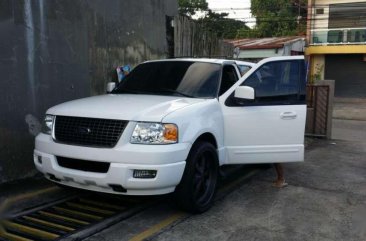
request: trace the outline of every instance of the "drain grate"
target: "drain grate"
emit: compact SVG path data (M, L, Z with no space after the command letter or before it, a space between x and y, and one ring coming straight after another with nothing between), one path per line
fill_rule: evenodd
M0 232L0 241L6 240L15 241L40 241L59 240L68 237L73 237L78 239L87 237L94 233L99 231L115 223L127 218L151 205L150 203L143 200L142 198L136 199L120 197L101 197L90 196L86 197L75 197L42 207L30 210L1 221Z

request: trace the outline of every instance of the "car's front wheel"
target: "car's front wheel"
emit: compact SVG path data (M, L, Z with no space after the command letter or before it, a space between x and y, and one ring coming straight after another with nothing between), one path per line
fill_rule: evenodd
M184 210L195 213L201 213L209 209L212 205L218 181L218 173L219 165L216 148L211 143L205 142L196 142L193 146L188 156L184 173L181 182L177 187L175 193L175 198L178 205Z

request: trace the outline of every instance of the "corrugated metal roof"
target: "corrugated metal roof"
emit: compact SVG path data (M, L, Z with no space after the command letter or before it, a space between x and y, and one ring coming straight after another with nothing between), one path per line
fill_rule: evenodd
M211 58L213 59L207 58L173 58L171 59L165 59L149 60L144 62L144 63L153 62L158 62L175 61L186 61L197 62L210 63L221 64L228 63L232 63L236 62L233 60L221 59L217 59Z
M241 49L269 49L280 48L284 47L285 44L289 44L289 43L298 41L303 40L305 40L305 38L300 36L291 36L289 37L282 37L262 38L258 38L254 39L250 38L242 39L231 40L227 40L227 42L232 43L235 47L239 47Z

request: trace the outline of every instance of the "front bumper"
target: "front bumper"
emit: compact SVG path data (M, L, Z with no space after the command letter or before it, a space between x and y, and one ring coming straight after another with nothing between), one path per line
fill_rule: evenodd
M122 144L120 143L114 148L94 148L61 144L55 143L49 135L39 134L36 139L36 147L34 151L34 162L37 169L41 172L49 179L70 186L95 191L120 194L133 195L152 195L163 194L173 192L181 180L185 166L185 161L188 155L191 145L188 143L181 143L169 145L138 145L127 143ZM109 162L110 166L107 173L100 173L77 170L60 166L57 161L57 156L65 157L90 161ZM133 177L133 170L157 170L157 175L153 178L142 179ZM116 192L110 185L121 185L126 191L124 192Z

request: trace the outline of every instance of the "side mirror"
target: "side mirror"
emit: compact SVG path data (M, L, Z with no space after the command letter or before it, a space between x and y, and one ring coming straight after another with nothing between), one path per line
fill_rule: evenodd
M254 100L255 98L255 92L254 88L247 86L240 86L235 89L234 97L237 98L241 99Z
M111 93L116 86L116 83L114 82L108 82L107 84L106 91L107 93Z

